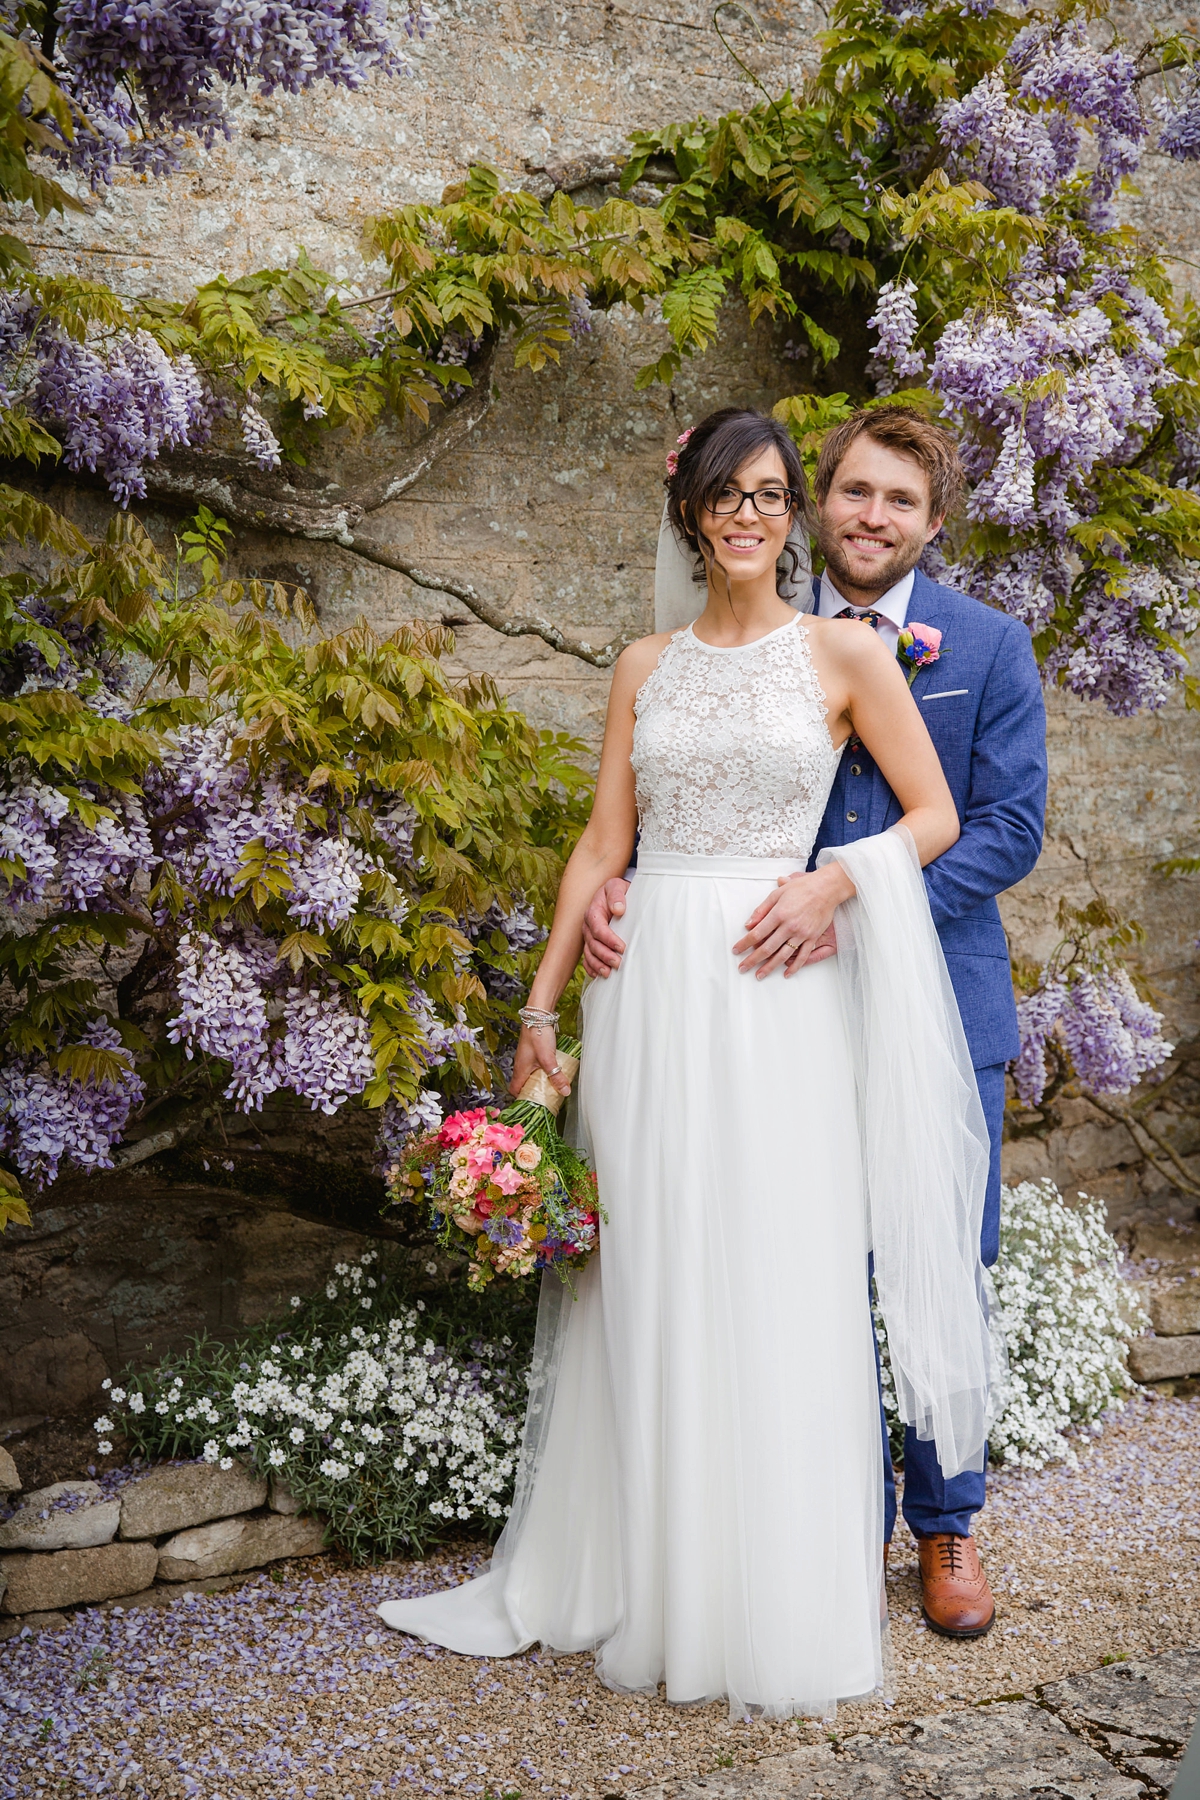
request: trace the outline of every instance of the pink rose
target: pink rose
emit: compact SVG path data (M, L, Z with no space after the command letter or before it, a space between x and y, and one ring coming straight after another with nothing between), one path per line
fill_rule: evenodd
M942 633L939 629L912 620L898 633L897 656L908 672L907 677L910 687L919 670L940 660L941 654Z
M539 1165L542 1158L542 1152L536 1144L526 1141L516 1149L514 1161L522 1170L529 1171L535 1170Z

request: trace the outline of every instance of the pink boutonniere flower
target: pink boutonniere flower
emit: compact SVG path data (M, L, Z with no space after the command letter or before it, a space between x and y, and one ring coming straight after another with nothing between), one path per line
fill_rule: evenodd
M911 687L919 670L939 660L943 653L941 649L942 633L936 628L914 621L905 626L898 635L897 658L906 666L908 683Z
M668 452L666 459L666 470L669 477L675 476L678 464L678 449ZM692 433L692 428L688 428L677 437L677 445L680 449L687 443Z

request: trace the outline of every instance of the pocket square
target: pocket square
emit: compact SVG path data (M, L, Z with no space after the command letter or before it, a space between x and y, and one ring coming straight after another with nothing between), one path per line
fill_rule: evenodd
M964 688L955 690L946 690L930 694L925 694L920 697L921 703L946 698L967 695L970 690Z

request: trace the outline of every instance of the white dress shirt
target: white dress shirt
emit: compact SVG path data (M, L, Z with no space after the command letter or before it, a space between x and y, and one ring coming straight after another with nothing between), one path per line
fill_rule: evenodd
M895 654L899 633L905 623L914 584L914 571L910 570L903 578L868 607L853 606L855 612L875 611L881 618L876 632L888 649ZM835 617L849 603L840 595L827 572L821 577L819 602L816 610L819 617Z

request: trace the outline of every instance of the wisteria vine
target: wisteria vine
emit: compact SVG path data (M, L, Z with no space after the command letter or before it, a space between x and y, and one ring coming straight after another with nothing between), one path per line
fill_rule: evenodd
M1031 989L1019 997L1017 1010L1022 1049L1012 1069L1018 1096L1025 1108L1039 1108L1053 1098L1073 1075L1090 1094L1125 1096L1146 1075L1160 1068L1173 1054L1174 1046L1164 1038L1164 1017L1138 993L1120 953L1140 936L1139 928L1125 923L1100 899L1079 910L1064 902L1059 911L1060 940Z
M108 1169L129 1126L221 1101L246 1113L284 1093L328 1117L355 1100L380 1108L381 1158L419 1121L439 1116L444 1097L492 1098L509 1066L527 952L545 936L524 888L545 908L578 815L571 795L586 788L586 777L485 691L449 689L437 666L444 635L376 641L363 627L343 639L291 641L265 614L236 615L247 590L212 579L182 599L161 584L172 577L137 526L121 524L115 547L125 599L157 582L157 607L128 630L104 621L81 627L71 604L0 578L8 648L0 647L0 722L10 735L0 785L0 990L9 1045L0 1080L0 1152L35 1187L54 1181L65 1168ZM135 666L212 671L207 699L165 702L134 689ZM91 769L63 767L56 718L84 724L102 754ZM269 673L270 692L288 694L289 725L276 735L255 684ZM202 518L188 536L217 558L215 521ZM91 566L118 611L112 567L100 553ZM475 826L476 848L452 848L465 817ZM346 695L373 694L374 726ZM506 779L495 782L482 764L495 757ZM295 612L282 590L273 603Z
M233 135L225 92L234 85L297 94L322 81L351 90L361 88L373 72L392 76L412 73L405 46L428 35L435 18L425 0L412 4L392 33L386 0L276 0L268 5L247 6L240 0L67 0L57 8L54 62L63 87L80 106L87 122L62 149L63 160L80 169L94 184L109 181L118 164L155 175L175 169L188 132L210 147L217 137Z
M995 255L988 269L964 267L957 293L949 292L930 266L955 235L945 214L922 238L913 206L897 208L912 243L903 260L923 278L903 273L882 285L871 321L877 336L870 369L882 394L921 383L961 436L970 486L966 531L930 552L929 571L1022 619L1034 635L1046 677L1123 715L1163 705L1188 664L1181 642L1200 625L1196 567L1178 546L1200 514L1192 495L1196 472L1187 454L1190 396L1179 358L1185 335L1154 261L1119 223L1116 204L1122 182L1136 171L1152 130L1141 103L1139 62L1122 46L1099 48L1082 18L1068 16L1018 29L1003 60L958 99L931 107L928 120L951 178L987 190L973 205L982 216L994 204L1025 216L1020 253ZM1095 526L1123 470L1145 513L1171 515L1157 542L1150 524L1137 543ZM1187 155L1186 96L1161 124L1160 142L1175 155Z

